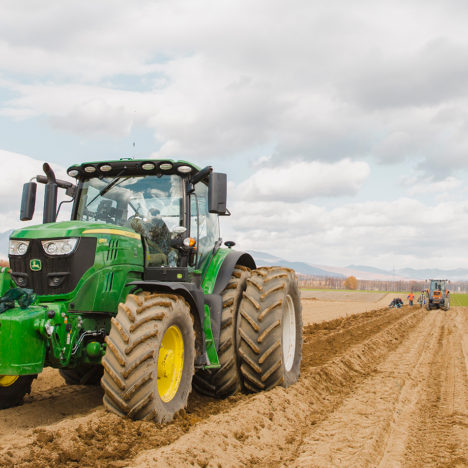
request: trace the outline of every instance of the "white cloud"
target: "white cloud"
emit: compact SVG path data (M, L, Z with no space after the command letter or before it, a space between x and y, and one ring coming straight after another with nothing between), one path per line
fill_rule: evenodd
M351 11L345 0L324 4L302 0L241 2L203 0L195 4L186 0L157 1L139 0L132 2L104 0L98 4L91 2L68 3L52 2L47 8L33 1L26 11L15 1L4 2L0 19L0 85L15 94L0 106L3 115L19 118L46 117L54 128L81 134L128 135L132 128L145 127L152 129L161 148L153 153L160 156L212 158L231 157L255 147L276 147L273 157L277 161L296 155L308 160L336 161L346 158L374 158L383 163L419 159L426 174L443 171L445 176L460 168L467 168L467 104L468 69L462 57L468 54L468 36L462 13L466 6L456 0L443 4L398 1L376 2L360 0Z
M468 228L468 202L446 202L431 206L409 198L403 198L388 202L349 203L329 209L306 203L235 201L230 208L233 214L232 218L224 221L224 238L235 240L239 249L267 252L284 258L316 264L341 265L354 263L378 266L383 268L402 267L466 267L465 257L461 252L468 250L468 240L464 234Z
M39 174L43 174L42 166L45 161L40 161L26 155L7 151L0 149L0 166L2 169L2 182L0 185L0 232L4 232L10 229L18 227L25 224L19 221L19 217L23 184ZM38 184L37 190L36 207L33 223L36 224L41 222L43 197L42 196L42 185ZM71 181L64 168L54 163L52 168L59 179ZM59 202L63 199L63 190L59 190Z
M418 175L413 175L402 179L402 185L406 188L409 195L414 196L425 194L435 195L439 197L448 195L448 193L460 188L463 183L461 179L451 176L438 180L437 178L433 177L428 178L423 172Z
M260 169L239 185L236 189L241 199L248 200L303 201L311 198L324 197L334 197L356 194L370 173L369 165L364 162L354 162L349 159L345 159L335 163L329 164L316 161L299 161L272 167L264 167Z

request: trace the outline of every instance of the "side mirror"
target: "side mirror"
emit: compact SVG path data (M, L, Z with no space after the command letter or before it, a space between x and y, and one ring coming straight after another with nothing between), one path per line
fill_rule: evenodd
M20 221L28 221L32 220L34 213L35 208L36 196L37 184L34 182L24 183L23 188L21 205L20 214Z
M226 205L227 197L227 178L226 174L222 173L214 173L214 172L210 174L209 182L208 197L208 209L210 213L215 213L221 215L226 215L227 209Z

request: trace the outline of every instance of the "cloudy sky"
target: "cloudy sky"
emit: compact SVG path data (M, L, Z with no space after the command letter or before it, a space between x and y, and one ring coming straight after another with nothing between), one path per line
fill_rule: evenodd
M168 0L32 1L4 0L0 6L0 162L3 181L0 185L0 233L17 226L21 183L38 173L43 160L50 163L60 172L73 163L127 157L188 159L202 166L209 164L229 174L229 207L234 216L221 220L225 239L236 240L238 248L274 253L288 259L328 265L365 264L389 269L407 267L468 267L468 4L464 0L427 1L265 0Z

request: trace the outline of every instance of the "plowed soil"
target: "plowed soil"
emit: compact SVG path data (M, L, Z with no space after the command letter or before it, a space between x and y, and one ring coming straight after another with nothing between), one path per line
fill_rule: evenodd
M287 389L279 388L254 395L239 394L222 401L192 393L187 409L171 423L164 426L123 419L105 412L101 404L102 390L98 387L67 387L57 372L49 369L42 373L22 406L0 411L0 466L107 467L136 466L268 467L313 466L380 466L385 467L468 466L468 308L457 307L445 312L406 307L399 309L382 309L371 311L305 326L302 370L299 382Z

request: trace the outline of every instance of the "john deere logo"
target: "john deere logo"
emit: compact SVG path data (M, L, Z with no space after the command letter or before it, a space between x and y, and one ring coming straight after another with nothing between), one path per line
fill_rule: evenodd
M33 271L39 271L42 269L42 265L41 260L37 259L33 259L31 260L30 261L30 269Z

